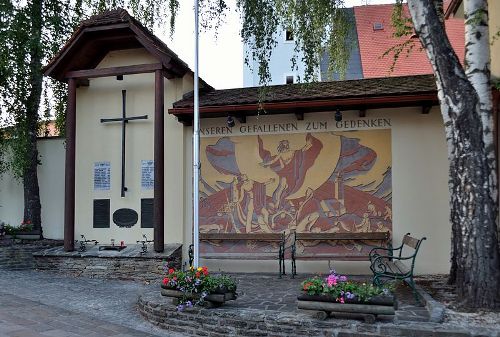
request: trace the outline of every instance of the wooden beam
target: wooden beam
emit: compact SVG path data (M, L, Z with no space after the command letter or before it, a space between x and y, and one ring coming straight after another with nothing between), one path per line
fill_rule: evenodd
M420 113L425 114L429 114L432 107L432 105L430 104L425 104L423 105L422 106L422 112Z
M359 117L363 118L366 117L366 109L360 109L359 112Z
M235 118L242 124L246 123L246 115L244 114L238 114L240 115L235 115Z
M342 98L325 100L301 101L280 102L272 103L264 103L262 107L270 114L273 114L273 110L286 111L292 112L297 110L297 108L301 108L310 112L314 112L317 110L331 110L339 106L346 110L364 108L376 108L382 106L392 106L396 107L415 106L422 105L423 102L428 102L429 105L438 103L437 93L421 93L415 94L369 97ZM259 107L257 102L256 103L242 104L210 106L204 106L200 107L201 117L209 117L208 114L215 114L220 112L222 116L234 112L246 113L250 111L256 114ZM178 116L183 115L188 116L192 116L193 112L193 107L184 107L180 108L173 108L169 109L168 113Z
M154 232L154 250L157 252L164 252L164 79L162 69L155 70L155 106L154 129L154 193L153 210Z
M67 78L83 78L87 79L92 78L106 77L122 75L127 75L145 73L149 73L154 72L163 68L162 63L154 63L152 64L146 64L127 66L104 68L93 69L83 70L79 70L67 72L65 76Z
M76 137L76 79L70 79L68 89L68 102L66 120L66 145L65 168L65 189L64 228L64 250L69 252L74 250L75 220L75 159Z
M296 119L299 120L304 120L304 112L295 112Z

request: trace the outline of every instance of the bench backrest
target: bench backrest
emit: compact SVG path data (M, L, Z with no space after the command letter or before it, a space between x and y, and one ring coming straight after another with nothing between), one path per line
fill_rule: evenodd
M402 244L400 247L399 253L399 257L403 256L406 257L411 257L412 259L407 261L411 261L411 270L413 271L414 266L415 262L415 259L420 248L421 244L423 240L426 240L426 237L420 238L422 239L417 239L413 237L410 236L410 233L407 233L403 238ZM407 252L408 250L409 249L405 249L405 246L410 248L413 249L413 254L406 254L402 255L403 251Z
M282 241L284 237L284 233L199 233L199 240L229 240L233 241L242 240L269 241Z
M372 232L336 233L295 233L295 240L390 240L390 232Z

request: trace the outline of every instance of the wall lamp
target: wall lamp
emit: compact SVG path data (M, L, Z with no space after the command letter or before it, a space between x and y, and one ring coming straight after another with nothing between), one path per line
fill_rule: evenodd
M231 128L235 126L235 122L232 116L230 115L228 115L227 119L227 123L228 127L232 127Z
M342 113L338 107L334 115L334 117L335 121L338 122L342 121L343 116Z

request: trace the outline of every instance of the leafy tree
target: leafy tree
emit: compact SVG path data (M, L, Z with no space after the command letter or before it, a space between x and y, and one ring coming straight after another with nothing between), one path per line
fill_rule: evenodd
M30 221L36 229L41 230L41 206L37 171L37 167L41 162L37 147L37 138L44 126L43 120L56 114L58 118L58 125L63 133L65 106L66 85L43 77L42 68L57 52L69 37L78 23L89 16L108 8L117 7L126 7L149 28L157 27L164 24L164 19L177 12L178 1L144 0L71 0L0 0L0 126L4 127L0 132L0 174L10 171L14 176L22 181L24 189L24 221Z

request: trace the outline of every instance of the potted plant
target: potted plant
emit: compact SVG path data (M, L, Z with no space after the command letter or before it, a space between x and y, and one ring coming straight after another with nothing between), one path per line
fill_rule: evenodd
M173 298L178 310L183 310L184 308L196 305L203 305L209 307L216 307L222 305L227 301L236 299L236 283L232 278L226 275L218 275L214 276L209 273L208 268L204 266L196 269L192 267L186 271L168 269L168 274L164 277L161 287L161 295Z
M23 220L19 227L15 227L8 224L2 223L6 238L19 239L40 239L40 234L34 231L34 227L30 220Z
M395 303L393 294L391 292L391 287L383 287L375 286L371 284L351 281L344 275L338 275L335 271L331 271L329 275L325 278L317 277L309 278L302 282L301 287L302 294L298 296L298 309L313 310L317 311L317 317L323 319L334 313L347 313L364 316L365 320L373 322L377 315L395 315L395 310L394 305Z

